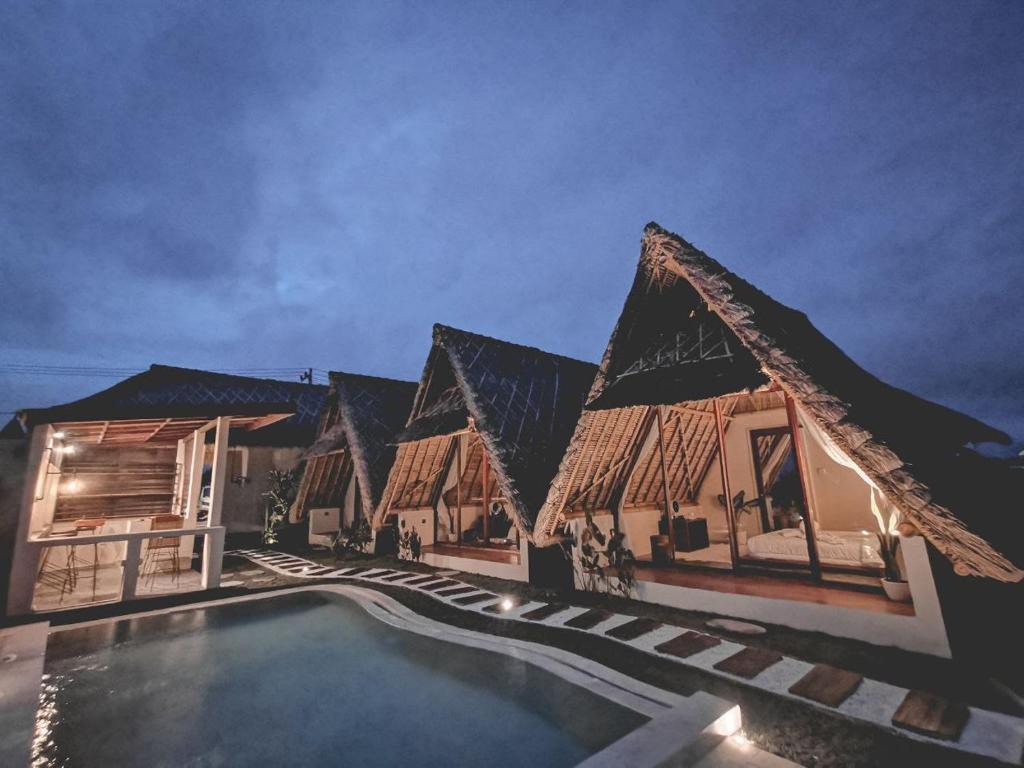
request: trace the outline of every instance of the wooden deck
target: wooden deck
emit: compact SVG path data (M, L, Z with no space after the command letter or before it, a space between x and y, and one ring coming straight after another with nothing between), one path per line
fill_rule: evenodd
M521 562L518 548L494 546L470 545L461 545L440 543L423 546L422 553L479 560L517 565Z
M892 602L883 593L829 584L816 584L796 578L755 574L741 574L703 569L679 567L656 567L642 564L637 567L637 578L641 581L740 595L815 603L824 605L896 615L911 616L915 615L912 604Z

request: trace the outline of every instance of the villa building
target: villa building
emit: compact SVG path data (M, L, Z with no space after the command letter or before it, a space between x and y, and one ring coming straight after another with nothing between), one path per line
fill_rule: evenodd
M428 564L523 581L557 581L569 566L557 551L539 551L530 544L533 523L571 435L597 368L592 364L436 324L431 348L405 428L396 438L399 448L374 520L377 532L389 525L399 536L414 529L422 544L422 560Z
M330 390L324 406L316 441L304 454L305 462L302 479L293 511L296 520L309 519L309 543L328 547L338 531L364 521L369 524L382 496L395 455L394 437L406 422L417 388L417 383L339 372L329 372Z
M50 408L20 411L16 420L23 433L21 495L15 509L7 613L13 615L129 598L143 594L213 587L219 582L220 560L226 534L260 531L268 470L295 468L305 447L311 443L326 387L155 365L148 370L84 399ZM199 573L191 569L195 555L202 561Z
M1020 548L999 512L1012 481L1006 464L985 459L967 445L990 441L1007 442L1007 436L975 419L887 385L859 367L798 312L775 301L680 238L651 223L645 230L637 273L570 444L532 532L538 546L579 539L585 528L620 532L638 559L636 592L640 600L816 631L943 656L951 655L951 626L965 614L949 598L957 589L940 589L952 571L964 582L1020 585ZM909 586L909 596L890 599L882 589L884 559L878 534L893 534L899 542L897 563Z

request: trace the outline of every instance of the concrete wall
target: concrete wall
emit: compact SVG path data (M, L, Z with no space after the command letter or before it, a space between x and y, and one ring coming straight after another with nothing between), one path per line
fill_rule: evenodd
M229 533L261 532L264 524L265 502L263 494L270 489L269 472L274 469L282 470L297 469L303 449L299 448L278 448L262 446L248 446L243 448L248 454L246 473L248 480L243 483L234 482L230 476L225 488L222 512L222 524ZM212 446L207 446L207 464L212 463Z

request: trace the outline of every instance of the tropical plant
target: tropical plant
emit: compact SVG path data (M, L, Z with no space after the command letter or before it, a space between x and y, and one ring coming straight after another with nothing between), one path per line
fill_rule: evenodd
M278 542L280 530L287 519L291 506L294 501L297 487L297 477L294 470L274 470L269 471L270 489L262 494L266 501L265 506L263 538L264 544L274 544Z
M580 554L580 581L585 591L596 592L615 593L628 598L634 593L636 585L636 559L634 553L625 546L625 535L613 528L607 538L593 521L592 515L588 510L579 540ZM612 574L616 577L613 584L611 578Z
M899 582L905 581L898 559L898 554L900 542L897 534L889 532L885 533L875 533L879 543L879 554L883 562L884 578L889 581Z
M399 559L416 561L420 560L421 555L422 541L414 525L410 530L406 530L406 523L404 519L400 522L401 532L398 539L398 553Z
M332 540L332 549L336 556L341 556L354 553L365 554L367 547L372 540L372 532L368 521L364 518L356 522L352 526L342 527Z
M751 514L755 508L759 507L761 501L761 497L756 497L745 501L745 491L742 490L733 496L732 503L732 519L736 526L739 526L742 514ZM723 509L727 509L726 498L724 494L718 494L717 499L718 503Z

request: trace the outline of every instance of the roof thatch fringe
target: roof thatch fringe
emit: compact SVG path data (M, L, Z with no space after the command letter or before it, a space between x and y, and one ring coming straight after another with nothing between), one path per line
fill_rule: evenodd
M930 488L915 476L915 470L868 429L852 421L851 404L821 384L808 369L806 355L813 351L793 349L791 339L773 338L761 329L759 312L784 311L798 315L757 291L763 305L758 312L736 296L738 290L748 293L754 289L683 239L652 223L645 228L642 258L654 261L688 281L712 310L726 323L772 378L796 400L801 407L916 525L930 542L952 562L956 572L1012 582L1024 580L1024 573L984 539L974 533L949 509L934 502ZM1005 435L967 417L957 414L962 419L961 428L976 439L1002 440ZM799 330L820 335L801 313L801 317L808 327Z

